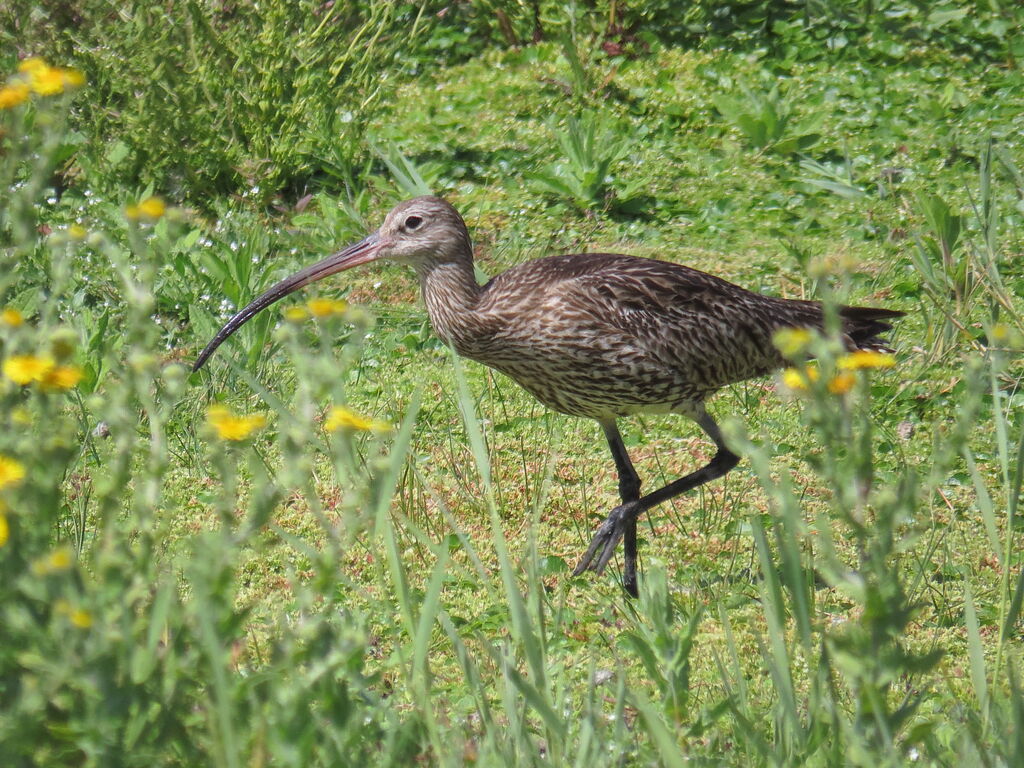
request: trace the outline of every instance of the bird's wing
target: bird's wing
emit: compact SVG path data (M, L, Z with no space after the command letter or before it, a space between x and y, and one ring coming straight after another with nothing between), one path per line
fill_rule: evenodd
M755 294L714 276L683 266L654 260L627 258L621 261L613 261L562 282L557 288L565 303L587 306L593 321L606 325L608 333L621 334L663 364L688 373L714 387L765 373L782 362L771 342L772 332L787 321L779 316L778 301Z

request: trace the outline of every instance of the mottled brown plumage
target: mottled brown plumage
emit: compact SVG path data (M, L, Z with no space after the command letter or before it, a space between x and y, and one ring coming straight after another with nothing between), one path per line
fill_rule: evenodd
M460 354L507 374L547 406L565 414L593 418L602 425L618 468L622 501L601 527L576 571L604 569L620 538L625 540L625 588L636 594L636 520L643 510L726 473L739 459L725 448L718 427L704 409L704 400L723 386L768 373L784 363L771 341L776 330L789 327L823 328L823 310L819 303L762 296L703 272L668 262L616 254L575 254L541 258L509 269L481 287L475 280L470 240L464 221L453 207L437 197L421 197L396 205L376 234L279 283L232 318L201 354L194 368L199 368L219 344L257 312L296 289L328 275L380 257L409 264L417 273L434 331ZM640 412L678 412L696 421L715 443L718 451L709 465L641 498L639 482L616 427L616 418ZM843 336L850 348L882 348L879 334L892 328L886 321L903 313L885 309L846 307L840 310Z

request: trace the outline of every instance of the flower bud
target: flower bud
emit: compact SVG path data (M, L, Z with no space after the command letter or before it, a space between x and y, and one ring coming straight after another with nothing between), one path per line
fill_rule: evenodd
M78 342L79 338L78 334L69 328L60 328L53 333L50 338L50 347L52 354L57 361L63 361L68 359L73 354Z

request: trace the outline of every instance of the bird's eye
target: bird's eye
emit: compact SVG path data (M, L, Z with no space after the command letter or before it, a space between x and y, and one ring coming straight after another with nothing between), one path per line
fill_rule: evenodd
M405 221L404 225L406 230L411 231L415 230L421 226L422 222L422 218L418 216L413 215L408 217Z

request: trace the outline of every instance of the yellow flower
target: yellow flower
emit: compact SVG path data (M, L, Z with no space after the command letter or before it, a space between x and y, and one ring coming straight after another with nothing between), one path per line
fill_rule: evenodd
M54 550L48 555L36 559L31 565L31 569L34 574L39 576L66 570L70 568L73 561L72 549L68 545L63 545Z
M840 370L856 370L878 368L889 368L895 366L896 362L893 355L872 350L857 350L838 359L837 366Z
M264 427L267 422L265 415L261 414L243 415L237 415L224 406L211 406L207 411L207 422L213 429L218 437L223 440L234 441L239 441L247 439L256 431Z
M799 356L807 347L813 338L810 330L803 328L783 328L774 333L772 341L775 347L787 358L793 358Z
M70 240L78 242L84 240L88 234L87 230L79 224L73 224L68 227L68 236Z
M150 196L143 200L137 204L130 204L125 207L125 213L126 217L133 221L138 219L155 220L161 218L166 212L166 206L163 200L156 196Z
M32 57L26 59L19 64L18 69L32 91L41 95L54 95L62 93L65 89L82 86L85 82L85 75L77 69L68 68L52 67L39 57Z
M330 411L324 425L325 429L331 433L339 430L358 431L368 431L385 432L391 430L391 425L385 422L361 416L347 408L340 406L334 406Z
M782 374L782 382L790 389L796 391L803 391L808 389L810 382L818 381L819 375L817 368L809 367L803 369L791 368L786 369Z
M844 371L835 375L828 383L827 387L829 392L833 394L840 395L845 394L851 391L856 382L856 376L852 373L848 371Z
M10 530L8 521L6 515L0 510L0 548L6 545L9 539Z
M65 82L63 72L57 68L50 67L45 64L41 67L35 68L27 73L29 77L29 84L33 92L45 96L56 95L64 92Z
M24 322L24 317L21 312L13 308L6 308L0 312L0 323L10 327L16 327L21 326Z
M286 320L295 323L299 323L305 320L309 315L306 309L300 306L291 306L286 309L283 314Z
M30 91L29 86L25 83L17 82L0 88L0 109L10 109L23 103L28 99Z
M22 386L27 385L35 381L43 381L54 367L55 363L52 358L30 355L23 355L19 356L12 356L3 362L3 373L9 379Z
M164 202L160 197L152 196L145 199L138 204L138 209L139 213L142 217L155 220L160 218L166 213L166 206Z
M18 71L24 74L29 74L50 68L43 59L39 57L28 57L20 62L18 66Z
M83 377L83 372L78 366L72 365L64 365L54 367L46 374L41 383L44 390L66 390L76 387Z
M79 628L86 629L90 627L93 623L91 614L87 611L81 608L74 608L70 601L65 598L58 598L53 605L54 612L59 615L67 616L71 624Z
M77 88L82 86L85 84L86 80L84 73L77 69L71 68L67 68L62 70L66 86Z
M343 301L335 299L322 297L309 300L306 305L311 315L316 318L324 318L344 313L348 305Z
M51 571L60 571L67 570L72 565L72 551L69 546L65 545L56 549L47 557L46 561Z
M1013 350L1015 351L1024 348L1024 333L1022 330L1002 322L1000 322L991 326L988 331L988 338L989 346L995 346Z
M15 459L4 455L0 453L0 489L18 484L25 477L26 471L24 465Z

